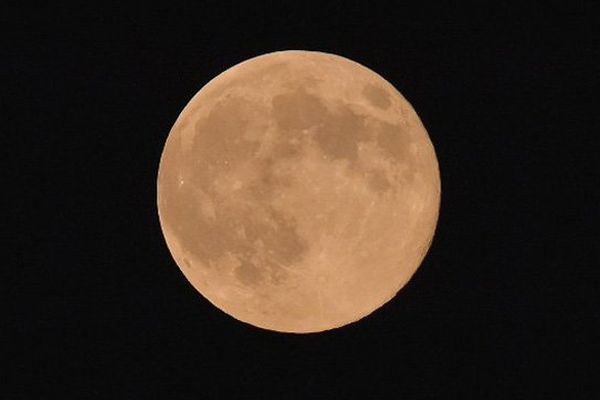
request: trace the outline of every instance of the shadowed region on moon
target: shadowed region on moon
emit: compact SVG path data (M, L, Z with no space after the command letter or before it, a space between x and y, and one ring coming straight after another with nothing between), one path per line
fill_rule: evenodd
M214 79L190 101L171 130L161 158L157 185L159 216L167 244L185 276L211 302L234 317L260 327L287 332L314 332L341 326L366 316L394 296L419 266L434 233L439 204L439 175L435 154L427 134L410 105L377 74L345 58L314 52L289 51L269 54L241 63Z
M373 105L378 108L387 109L391 105L390 96L388 92L381 88L377 86L371 84L367 84L364 88L362 92L368 101Z

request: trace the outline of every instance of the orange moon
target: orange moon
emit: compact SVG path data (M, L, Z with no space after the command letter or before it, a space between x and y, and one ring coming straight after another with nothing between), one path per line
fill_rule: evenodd
M168 135L161 157L157 181L157 199L160 224L170 252L186 278L209 301L230 316L258 327L281 332L307 333L334 329L361 319L392 299L418 269L431 243L439 214L441 186L438 163L429 135L411 105L390 83L373 71L345 57L314 51L280 51L252 58L234 66L212 79L187 103Z

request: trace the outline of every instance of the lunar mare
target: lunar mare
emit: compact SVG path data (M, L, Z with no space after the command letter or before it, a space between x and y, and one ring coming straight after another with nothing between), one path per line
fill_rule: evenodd
M394 297L419 267L431 243L437 221L440 198L440 176L435 151L426 131L412 107L390 83L368 68L340 56L312 51L282 51L255 57L230 68L206 84L184 108L170 131L161 157L157 182L158 211L163 234L174 259L190 283L215 306L237 319L262 328L284 332L317 332L342 326L366 316Z

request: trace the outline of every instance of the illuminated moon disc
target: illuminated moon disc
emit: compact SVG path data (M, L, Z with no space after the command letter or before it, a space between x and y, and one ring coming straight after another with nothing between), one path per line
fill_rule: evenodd
M428 134L412 107L392 85L370 69L338 55L309 51L281 51L252 58L223 72L203 87L186 105L169 133L160 161L157 184L159 221L170 252L186 278L206 299L232 317L258 327L277 331L303 333L333 329L361 319L392 299L416 271L430 246L437 222L440 199L440 179L436 155Z

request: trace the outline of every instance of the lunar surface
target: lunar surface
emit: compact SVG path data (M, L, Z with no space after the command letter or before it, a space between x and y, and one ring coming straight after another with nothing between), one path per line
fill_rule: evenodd
M170 131L161 157L157 182L159 219L171 255L189 282L212 304L238 320L269 330L300 333L315 332L339 327L361 319L392 299L419 267L431 243L437 222L440 199L440 176L435 152L426 130L410 104L390 83L368 68L341 56L311 51L282 51L255 57L230 68L206 84L184 108Z

